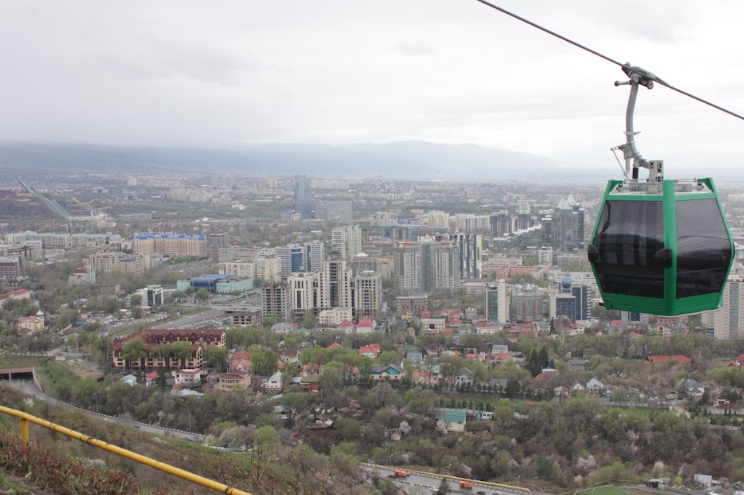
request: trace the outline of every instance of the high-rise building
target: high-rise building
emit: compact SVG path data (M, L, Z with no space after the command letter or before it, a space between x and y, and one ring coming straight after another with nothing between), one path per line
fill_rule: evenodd
M293 318L303 318L307 316L317 315L320 302L320 293L319 274L311 272L302 272L298 273L294 273L287 278L291 293L291 314Z
M356 275L367 271L377 272L377 267L378 263L377 260L371 257L365 253L360 253L353 257L351 262L352 276L356 277Z
M353 226L345 226L332 229L331 238L332 250L337 251L344 260L351 262L352 258L362 251L361 230L360 226L357 225Z
M302 219L313 219L312 204L312 192L311 181L307 175L295 175L295 212L300 214Z
M581 284L574 283L570 277L565 277L560 284L558 293L550 295L550 318L557 318L566 316L572 323L578 320L584 321L589 319L590 308L589 295L589 286Z
M514 285L512 288L512 302L514 306L514 316L517 321L538 321L543 319L543 306L541 289L537 286L528 284L526 285Z
M490 233L493 238L500 238L512 232L511 217L508 211L500 211L490 216Z
M423 261L420 246L416 243L408 241L397 242L394 254L394 276L397 288L402 294L414 294L423 292Z
M375 319L379 318L381 313L383 296L382 287L381 276L373 271L364 271L357 274L354 278L354 305L353 307L354 315L358 320L367 317Z
M276 258L278 259L281 267L281 275L284 279L291 274L306 270L303 265L304 251L303 246L296 244L290 244L288 245L274 248Z
M291 292L289 284L284 283L268 282L262 286L262 318L272 317L287 318L291 313Z
M218 234L210 234L207 238L207 244L208 258L210 261L217 262L224 261L220 259L220 255L221 249L229 247L229 236L223 232Z
M406 241L397 244L394 254L394 271L397 287L403 294L440 293L446 295L454 295L459 287L460 277L459 250L457 242L446 240L438 241L429 236L425 236L417 243Z
M461 278L482 278L482 262L481 258L482 246L482 236L478 234L455 233L450 236L450 239L456 242L459 250L459 268Z
M713 321L714 337L719 340L728 340L744 338L744 279L739 276L729 278L725 286L722 298L722 308L713 312Z
M494 323L503 324L508 322L509 318L509 308L507 300L507 289L505 279L500 279L496 282L489 282L486 286L484 293L485 299L485 309L486 317L489 323Z
M353 281L351 268L347 266L346 260L336 256L325 262L322 270L319 274L320 292L320 309L331 309L339 307L353 307L352 281Z
M307 242L303 245L303 266L305 271L312 272L317 272L321 271L325 260L325 246L322 242L315 240L317 241Z

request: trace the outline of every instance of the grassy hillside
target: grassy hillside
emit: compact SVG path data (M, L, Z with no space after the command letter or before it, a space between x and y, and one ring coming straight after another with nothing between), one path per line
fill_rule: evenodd
M252 451L242 454L219 451L188 442L146 433L140 430L88 419L85 415L29 399L13 389L0 385L0 404L21 410L99 439L256 495L281 494L314 495L340 493L368 493L350 489L352 483L340 466L305 451L284 445L278 435L261 439ZM30 425L31 446L25 450L20 442L20 420L0 414L0 454L0 465L11 472L22 475L29 473L29 479L43 485L54 487L54 493L99 494L139 493L157 495L175 493L180 495L217 493L188 482L35 425ZM291 461L301 456L298 465ZM349 483L342 487L338 484L343 481Z

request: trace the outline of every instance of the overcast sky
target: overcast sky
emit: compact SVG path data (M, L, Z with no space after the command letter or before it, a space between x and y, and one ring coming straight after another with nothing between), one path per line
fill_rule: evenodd
M0 139L128 145L231 147L260 142L289 142L331 144L417 140L450 143L473 143L494 148L528 152L568 162L618 168L608 148L622 143L628 86L615 88L613 82L625 76L617 67L472 0L246 0L211 2L189 0L112 2L68 0L0 1ZM647 68L671 84L744 115L744 2L729 0L621 0L495 0L497 4L618 60ZM744 150L744 122L657 85L653 91L641 89L636 116L638 150L648 159L664 159L670 177L676 167L741 166Z

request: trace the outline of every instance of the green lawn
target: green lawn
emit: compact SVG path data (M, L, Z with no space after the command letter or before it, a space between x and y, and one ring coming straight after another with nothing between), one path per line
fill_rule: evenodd
M39 366L43 361L45 357L35 356L11 355L5 358L5 362L2 364L1 368L21 368Z

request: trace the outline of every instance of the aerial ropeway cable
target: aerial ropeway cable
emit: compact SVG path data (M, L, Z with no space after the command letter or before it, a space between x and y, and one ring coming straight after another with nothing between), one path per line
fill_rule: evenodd
M713 180L709 178L682 180L664 179L664 160L646 160L636 149L633 119L639 85L651 89L658 84L743 120L742 116L671 85L647 70L624 64L504 9L485 0L477 1L621 67L629 80L615 82L615 86L630 85L630 93L626 114L626 142L612 149L622 151L625 162L624 180L609 180L587 252L605 307L609 309L670 316L720 309L726 281L734 260L734 245ZM648 170L647 179L641 180L638 173L641 168Z

